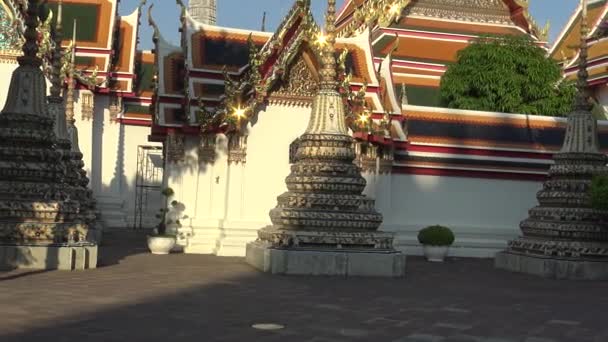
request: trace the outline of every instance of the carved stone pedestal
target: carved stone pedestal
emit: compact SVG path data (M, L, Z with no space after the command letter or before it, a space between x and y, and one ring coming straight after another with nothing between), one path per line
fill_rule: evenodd
M580 259L560 259L553 257L546 257L522 254L507 251L498 253L495 258L495 266L496 268L554 279L573 280L608 280L608 263L604 261L599 261Z
M79 243L77 244L50 244L52 245L4 244L0 245L0 269L7 270L18 268L26 269L69 270L78 270L93 269L97 267L98 255L98 248L96 244L92 243Z
M377 249L349 249L311 248L292 248L286 249L276 248L264 241L258 241L247 244L246 262L261 271L267 273L281 275L345 276L386 277L396 278L405 276L405 265L406 259L405 255L396 251Z

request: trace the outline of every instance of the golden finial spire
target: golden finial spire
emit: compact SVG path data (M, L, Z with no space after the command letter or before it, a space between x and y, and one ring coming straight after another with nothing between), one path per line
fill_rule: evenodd
M588 73L587 69L588 63L588 47L587 40L589 32L588 21L588 0L581 0L581 4L582 8L581 13L580 40L579 67L577 85L578 91L575 104L577 110L582 110L589 111L592 109L592 105L589 101L590 96L590 90L588 84Z
M336 50L335 44L336 40L335 24L336 0L328 0L328 7L326 15L326 19L325 34L318 37L317 43L320 44L321 54L321 64L319 89L313 102L311 118L306 132L314 134L329 134L348 135L348 130L345 119L345 111L341 96L338 89Z
M337 78L335 52L336 51L335 46L336 39L335 26L336 0L328 0L328 6L325 19L326 19L325 30L325 41L323 45L323 54L321 59L322 69L320 72L321 78L320 88L324 90L337 90Z
M20 65L31 65L37 67L41 66L42 62L37 56L39 49L37 40L38 38L38 32L37 28L39 24L39 0L29 0L28 5L25 23L26 28L24 34L25 41L22 48L24 55L18 59Z
M63 38L62 21L62 5L63 1L59 0L58 4L57 15L57 19L55 27L53 33L53 38L55 45L53 53L52 62L52 70L50 94L52 96L58 98L61 96L62 81L61 78L61 68L62 46L61 46Z
M67 122L72 125L73 125L75 121L74 116L74 87L75 89L74 78L75 59L76 51L76 37L77 21L78 20L74 19L73 31L71 45L71 58L68 67L68 84L66 97L66 112Z

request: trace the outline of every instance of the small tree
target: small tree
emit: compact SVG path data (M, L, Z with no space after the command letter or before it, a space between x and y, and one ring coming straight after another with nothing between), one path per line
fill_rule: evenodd
M527 36L519 36L481 37L459 52L457 62L449 67L442 79L440 89L441 100L443 105L450 108L555 116L564 116L571 111L576 90L574 84L562 78L561 69L557 63L546 56L546 52Z

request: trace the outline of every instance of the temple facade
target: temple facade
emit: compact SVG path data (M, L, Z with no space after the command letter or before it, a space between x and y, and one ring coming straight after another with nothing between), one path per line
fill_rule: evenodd
M409 254L420 253L416 233L427 225L440 224L452 227L457 237L451 253L461 256L491 257L519 234L519 224L536 201L536 195L552 163L552 155L561 148L566 120L560 118L447 109L440 106L438 88L448 64L456 60L458 52L481 34L520 34L529 36L544 45L548 27L541 28L532 20L525 1L507 0L466 1L426 0L365 1L347 0L336 16L338 70L342 78L341 92L347 104L349 132L356 138L357 163L367 182L365 194L374 199L376 208L384 217L380 230L396 233L395 247ZM189 218L182 223L180 239L185 252L244 256L246 243L256 240L258 230L271 224L269 212L276 205L278 196L287 190L285 183L297 150L299 136L306 130L321 69L316 52L326 39L312 17L309 0L297 0L275 32L256 32L205 24L194 19L186 7L182 8L179 46L167 42L157 28L155 35L158 81L153 102L154 115L151 138L165 145L165 185L172 188ZM607 124L600 122L600 146L605 146ZM149 22L155 27L153 14Z
M64 38L62 44L65 50L63 69L65 80L63 96L66 100L67 114L75 119L79 134L79 145L84 157L85 166L104 226L120 228L132 227L135 223L136 209L136 180L145 170L138 170L139 146L157 147L161 144L148 142L149 128L152 122L149 107L152 100L154 57L150 51L141 51L137 49L139 27L142 7L135 8L129 15L118 15L118 0L52 0L47 2L51 14L40 30L43 36L41 45L44 50L49 36L49 29L56 24L59 3L61 3ZM18 49L21 39L21 24L24 12L20 1L4 0L0 9L0 72L5 79L9 79L12 72L17 66L17 57L22 53ZM160 196L152 194L149 198L149 213L143 205L141 217L153 217L160 204ZM162 159L154 159L154 168L162 170ZM7 89L0 90L0 102L5 103ZM73 70L71 80L67 76L67 69ZM150 226L152 220L148 220L143 226Z
M275 32L261 32L216 26L216 1L180 2L179 44L168 42L156 26L152 8L145 19L154 30L154 50L138 51L137 38L145 1L129 15L117 15L118 0L48 0L52 14L61 12L64 29L65 68L73 71L63 86L68 114L75 118L87 173L104 224L110 227L153 226L155 211L161 206L160 187L172 187L176 199L185 206L179 242L185 252L244 256L246 244L257 238L258 230L271 224L269 211L276 206L278 196L288 190L285 183L298 146L298 137L306 130L322 69L317 53L324 41L323 31L313 19L309 0L296 0ZM411 255L419 252L416 232L427 225L442 224L454 229L457 239L451 253L461 256L491 257L519 234L519 222L525 218L552 164L552 155L561 148L566 120L561 118L447 109L439 103L439 87L442 75L461 49L482 34L525 34L545 45L548 27L540 28L529 14L526 0L453 1L443 0L346 0L336 16L336 43L340 89L346 105L348 132L355 138L356 162L366 180L365 195L375 200L375 209L384 216L380 230L396 233L395 247ZM0 72L7 78L17 66L23 11L18 0L4 0L0 9ZM563 62L567 77L576 67L576 28L576 13L549 53ZM589 68L595 96L602 104L601 39L590 33ZM606 0L590 1L589 18L597 32L606 13ZM598 123L600 151L608 146L608 123ZM162 158L139 152L162 149ZM156 189L143 195L137 190L149 185ZM40 31L55 25L53 14ZM5 101L6 91L0 93L0 101Z

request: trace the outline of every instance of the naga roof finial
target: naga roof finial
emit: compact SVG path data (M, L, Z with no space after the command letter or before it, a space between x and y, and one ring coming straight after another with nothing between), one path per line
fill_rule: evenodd
M153 2L149 7L148 10L148 25L152 27L153 31L152 39L156 46L160 37L160 31L157 24L156 23L153 18L152 14L152 10L154 6Z

